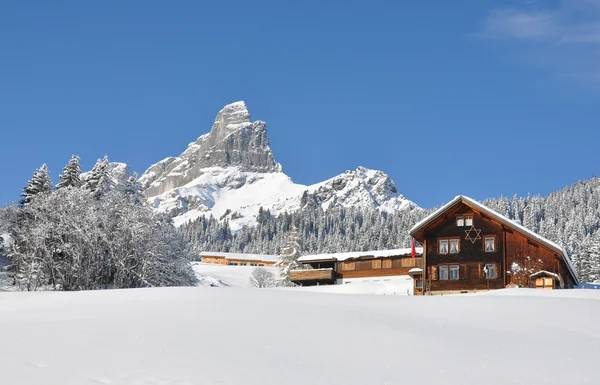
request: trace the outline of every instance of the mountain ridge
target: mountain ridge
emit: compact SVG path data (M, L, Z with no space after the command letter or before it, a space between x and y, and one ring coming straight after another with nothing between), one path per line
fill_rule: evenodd
M183 153L176 157L168 157L150 166L139 179L149 203L156 211L167 213L179 225L203 215L212 215L221 219L229 219L234 229L254 223L260 207L276 215L283 212L291 212L300 209L303 203L302 197L309 193L325 208L358 206L378 208L387 212L420 209L420 207L399 193L392 179L382 171L368 169L361 166L354 170L348 170L325 181L310 185L295 184L283 171L282 165L275 160L269 141L267 123L261 120L252 121L245 102L239 101L224 106L217 114L210 131L189 144Z

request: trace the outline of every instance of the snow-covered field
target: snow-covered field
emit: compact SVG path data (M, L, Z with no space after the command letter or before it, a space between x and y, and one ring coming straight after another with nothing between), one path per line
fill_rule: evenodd
M193 262L192 267L196 276L199 280L199 286L228 287L246 288L251 287L249 279L252 273L256 267L244 266L231 266ZM276 279L279 279L279 268L271 267L264 267L268 270L273 273Z
M0 377L3 384L35 385L44 384L125 384L129 385L178 384L413 384L599 384L600 368L597 362L600 353L600 293L596 291L573 290L560 292L508 291L485 294L435 297L346 295L287 290L197 287L75 292L0 293L0 320L2 351L0 358Z

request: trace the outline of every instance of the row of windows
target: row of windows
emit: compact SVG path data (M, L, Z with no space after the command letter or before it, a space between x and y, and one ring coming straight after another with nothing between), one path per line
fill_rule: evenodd
M442 265L438 267L438 280L460 280L460 265ZM496 264L492 263L490 264L485 264L482 271L486 278L492 279L496 278Z
M456 219L456 224L458 227L469 226L469 227L473 225L473 216L469 215L465 216L457 216Z
M366 270L389 269L407 268L412 267L421 266L422 262L422 258L411 258L391 259L378 259L367 261L346 261L341 264L341 271Z
M438 254L456 254L460 252L460 238L438 238ZM496 252L496 236L484 236L484 252Z
M264 264L249 263L251 264L245 263L229 262L228 265L231 266L264 266Z

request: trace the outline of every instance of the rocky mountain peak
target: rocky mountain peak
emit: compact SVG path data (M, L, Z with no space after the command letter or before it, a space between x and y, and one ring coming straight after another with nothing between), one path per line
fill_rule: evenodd
M218 112L210 132L210 135L215 137L221 139L234 132L250 122L250 115L248 110L244 101L239 101L225 106Z
M236 167L243 171L263 173L274 172L281 172L281 165L276 162L272 153L267 133L267 124L262 121L251 122L250 115L244 101L238 101L222 108L217 115L209 133L201 136L186 149L179 157L166 159L150 167L140 179L148 197L152 197L182 186L196 179L205 173L207 169L217 167L221 168Z

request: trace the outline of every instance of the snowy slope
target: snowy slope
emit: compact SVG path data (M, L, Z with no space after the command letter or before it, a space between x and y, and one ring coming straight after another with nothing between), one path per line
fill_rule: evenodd
M166 213L175 219L176 226L203 215L212 215L217 218L229 218L233 230L254 223L260 206L276 215L284 211L293 212L307 203L301 198L305 192L311 195L311 202L319 204L325 209L332 207L365 207L378 208L389 212L399 210L411 210L419 207L399 193L390 177L383 172L359 167L323 182L308 186L294 183L282 170L281 165L275 161L269 142L266 123L261 121L251 122L249 113L244 102L237 102L226 106L218 113L210 132L201 136L178 157L169 157L151 166L140 178L149 202L156 211Z
M0 293L3 354L0 359L1 383L25 385L53 384L70 385L103 384L143 385L163 384L176 385L209 384L247 385L313 384L318 385L355 384L402 384L495 385L518 384L597 384L600 377L597 361L600 353L600 293L589 290L586 298L568 298L586 291L576 290L548 293L532 292L518 296L496 294L489 295L428 297L372 296L312 293L300 291L255 289L162 288L87 292Z

